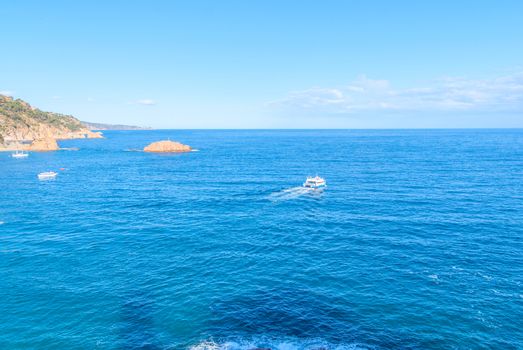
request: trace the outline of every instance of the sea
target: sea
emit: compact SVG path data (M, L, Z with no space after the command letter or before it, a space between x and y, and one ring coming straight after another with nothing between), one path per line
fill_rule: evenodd
M275 350L414 349L523 349L523 130L481 129L473 130L170 130L104 131L105 139L60 141L64 151L33 153L26 159L13 159L8 152L0 153L0 349L141 349L246 350L259 348ZM148 143L168 139L191 145L196 151L182 154L153 154L140 151ZM325 177L327 188L322 191L304 189L302 185L308 175ZM38 181L38 172L57 171L55 180Z

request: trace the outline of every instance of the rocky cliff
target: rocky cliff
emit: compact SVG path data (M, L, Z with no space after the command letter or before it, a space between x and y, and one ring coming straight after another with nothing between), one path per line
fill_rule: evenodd
M33 107L23 100L13 98L8 96L0 95L0 148L9 149L18 149L22 142L26 143L38 140L47 140L46 144L52 144L51 140L71 139L80 138L103 138L100 132L93 132L87 128L77 119L72 116L49 112L45 112ZM32 150L37 150L37 146Z

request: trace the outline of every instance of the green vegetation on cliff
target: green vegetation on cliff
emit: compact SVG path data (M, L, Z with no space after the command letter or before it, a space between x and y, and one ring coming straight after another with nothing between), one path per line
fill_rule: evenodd
M57 132L75 132L86 128L78 119L69 115L65 115L57 113L45 112L31 106L25 101L18 99L14 99L8 96L0 95L0 143L4 143L4 141L10 138L17 138L13 135L32 133L36 133L43 128L52 130L56 129Z

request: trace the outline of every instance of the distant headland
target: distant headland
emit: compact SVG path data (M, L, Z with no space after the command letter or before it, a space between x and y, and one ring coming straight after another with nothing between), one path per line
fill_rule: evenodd
M148 127L135 126L131 125L113 124L99 123L82 121L81 123L86 127L91 130L152 130L152 128Z

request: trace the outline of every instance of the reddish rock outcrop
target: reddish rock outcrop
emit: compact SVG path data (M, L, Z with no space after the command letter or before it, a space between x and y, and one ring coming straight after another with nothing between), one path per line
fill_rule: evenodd
M42 139L34 140L31 144L24 147L24 150L33 151L54 151L59 149L58 145L55 139L53 138L44 138L46 139Z
M182 144L178 142L169 141L165 140L166 141L160 141L152 143L145 147L144 150L146 152L172 153L186 152L190 152L192 149L190 146Z

